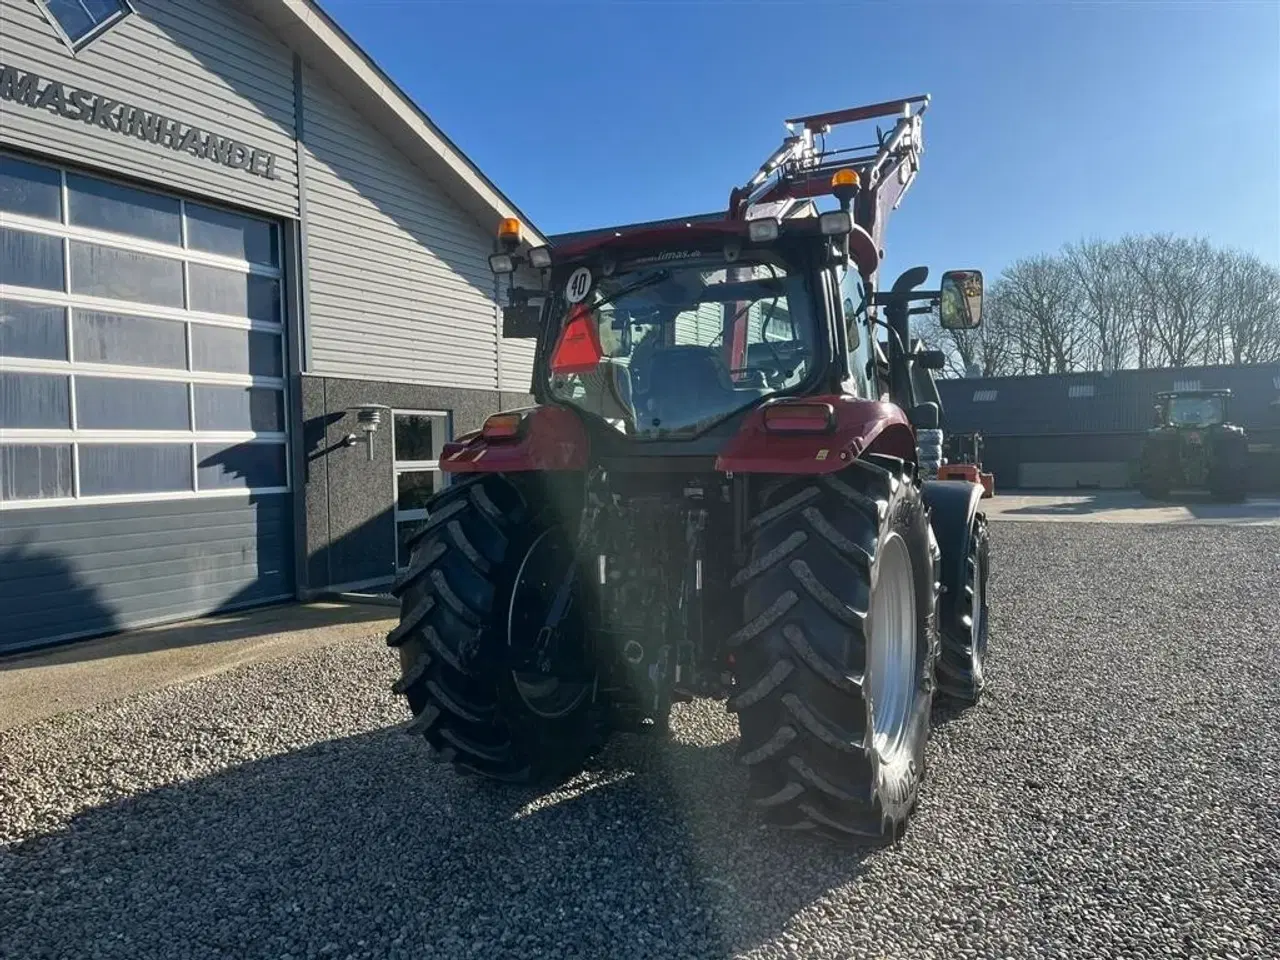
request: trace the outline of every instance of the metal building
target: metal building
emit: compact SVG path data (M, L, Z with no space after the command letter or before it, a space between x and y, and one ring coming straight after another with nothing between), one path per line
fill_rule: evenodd
M1250 437L1252 488L1261 492L1280 489L1280 364L1196 367L1039 376L939 380L938 385L945 412L944 428L950 433L982 432L986 468L995 474L997 489L1123 488L1132 485L1137 456L1146 430L1151 426L1156 393L1167 390L1228 388L1232 390L1232 419L1247 429Z
M312 1L303 0L0 0L0 651L240 606L386 583L404 559L398 545L423 517L422 498L442 481L436 462L442 442L500 408L527 402L532 355L528 344L502 341L494 280L486 261L499 218L522 215ZM367 445L357 415L362 405L378 408L381 422Z

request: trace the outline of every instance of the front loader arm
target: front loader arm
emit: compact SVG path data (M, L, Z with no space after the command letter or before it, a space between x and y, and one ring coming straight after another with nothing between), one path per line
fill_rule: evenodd
M930 99L927 94L893 101L791 119L786 121L792 132L746 184L731 192L729 218L747 218L750 206L800 200L831 194L833 174L839 170L854 170L859 180L852 206L854 221L871 235L876 251L883 250L885 225L889 213L896 208L918 174L923 147L922 118ZM885 135L876 127L876 143L842 149L826 149L826 137L831 127L895 114L898 118L893 128ZM815 135L822 138L822 147L815 146ZM913 114L912 107L918 103L920 108Z

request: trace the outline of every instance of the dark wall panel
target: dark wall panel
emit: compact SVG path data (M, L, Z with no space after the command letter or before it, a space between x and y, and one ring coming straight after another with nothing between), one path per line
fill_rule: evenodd
M4 652L75 637L112 632L145 623L203 615L223 608L291 597L294 591L291 512L288 494L256 495L138 504L116 504L5 511L0 517L0 651Z
M349 433L360 433L352 409L363 404L378 404L406 410L429 410L451 413L453 436L479 428L486 416L499 410L532 404L532 397L515 393L345 379L304 376L302 388L304 444L307 462L305 485L307 525L307 589L313 591L390 579L395 575L395 556L391 430L388 417L374 436L374 458L371 463L364 444L343 448L342 441Z

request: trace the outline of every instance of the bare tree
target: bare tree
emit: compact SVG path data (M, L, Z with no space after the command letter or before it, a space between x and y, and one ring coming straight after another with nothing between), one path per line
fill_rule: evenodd
M1024 373L1065 373L1077 368L1085 338L1077 311L1071 275L1060 258L1043 255L1015 262L1000 278L996 296L1007 306L1017 320L1012 326L1012 333Z
M1205 240L1156 235L1124 237L1114 243L1093 239L1066 246L1059 254L1020 259L987 285L983 325L977 330L943 331L933 315L918 325L929 347L947 352L951 376L977 369L983 376L1227 363L1238 364L1280 362L1280 268L1249 254L1214 247Z
M1116 369L1124 366L1134 348L1133 335L1134 311L1123 310L1127 273L1117 245L1090 239L1064 249L1063 260L1077 289L1077 312L1087 331L1082 357L1084 365L1091 369Z
M1266 264L1253 255L1220 250L1216 255L1213 313L1208 338L1212 345L1212 353L1206 355L1206 361L1216 363L1249 364L1280 361L1280 268Z

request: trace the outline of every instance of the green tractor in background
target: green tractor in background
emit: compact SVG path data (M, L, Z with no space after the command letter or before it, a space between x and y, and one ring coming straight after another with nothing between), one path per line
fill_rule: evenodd
M1150 499L1166 499L1173 490L1208 490L1215 500L1238 503L1245 499L1248 487L1248 440L1242 427L1229 423L1230 389L1164 392L1157 394L1155 425L1147 434L1140 453L1138 483L1141 494Z

